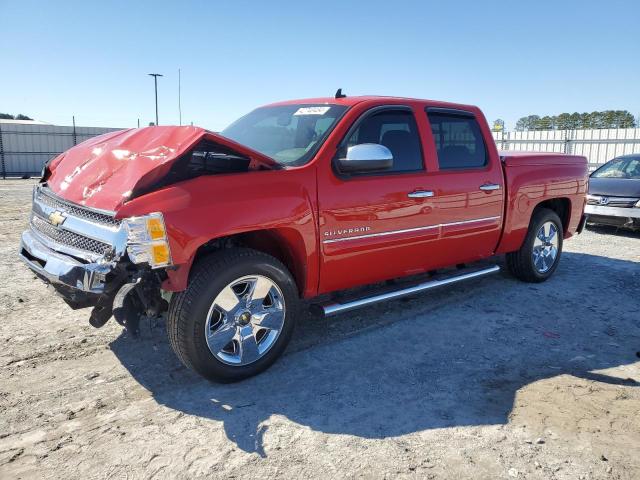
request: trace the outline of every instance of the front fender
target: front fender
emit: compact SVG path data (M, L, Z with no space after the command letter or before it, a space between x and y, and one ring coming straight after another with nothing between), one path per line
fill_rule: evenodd
M317 236L315 167L309 166L285 170L252 171L225 175L203 176L163 188L130 201L117 211L118 218L142 215L153 212L163 212L174 266L167 270L168 278L162 287L170 291L180 291L186 289L190 270L199 247L214 239L263 230L277 231L284 240L290 239L286 247L296 263L305 266L300 271L304 272L304 296L312 295L317 289L319 264Z

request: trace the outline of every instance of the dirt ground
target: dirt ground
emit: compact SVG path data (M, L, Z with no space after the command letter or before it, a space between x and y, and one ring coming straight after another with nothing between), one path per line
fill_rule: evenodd
M141 339L131 338L113 321L97 331L88 325L89 310L72 311L17 260L19 234L27 224L32 181L0 181L0 478L356 478L528 478L551 479L640 478L640 329L640 235L594 228L567 242L559 269L550 281L537 285L521 283L503 274L324 320L308 316L300 320L295 338L284 357L263 375L229 386L209 383L182 367L169 348L162 322L144 325Z

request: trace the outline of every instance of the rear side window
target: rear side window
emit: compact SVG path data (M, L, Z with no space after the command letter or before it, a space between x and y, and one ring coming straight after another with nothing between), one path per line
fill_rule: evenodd
M421 146L416 123L412 112L403 110L385 110L369 115L361 121L355 131L347 138L346 145L348 147L364 143L375 143L384 145L390 150L393 156L393 167L383 173L396 172L402 172L422 170L423 166Z
M487 155L483 136L476 119L472 116L427 111L436 147L439 165L440 169L480 168L487 164Z

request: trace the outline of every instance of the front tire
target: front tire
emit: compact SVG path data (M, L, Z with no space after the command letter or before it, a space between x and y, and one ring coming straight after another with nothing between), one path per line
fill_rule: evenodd
M561 256L563 243L563 227L560 218L554 211L544 208L540 208L533 214L524 243L518 251L507 254L506 261L509 271L517 278L525 282L538 283L545 281L555 272Z
M167 329L171 346L183 364L209 379L222 382L236 381L258 374L270 366L283 352L290 340L299 306L298 291L291 275L285 266L275 258L257 251L241 248L217 252L200 260L194 267L187 289L172 297L167 318Z

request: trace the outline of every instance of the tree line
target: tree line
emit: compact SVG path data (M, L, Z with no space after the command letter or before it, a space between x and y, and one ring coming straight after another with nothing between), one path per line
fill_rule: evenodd
M0 113L0 119L15 120L33 120L33 119L25 115L21 114L15 115L16 116L10 114L4 113Z
M636 118L627 110L606 110L608 111L577 113L563 113L558 115L541 117L537 115L531 115L520 118L517 122L515 128L516 131L541 130L595 129L616 128L633 128L637 126Z

